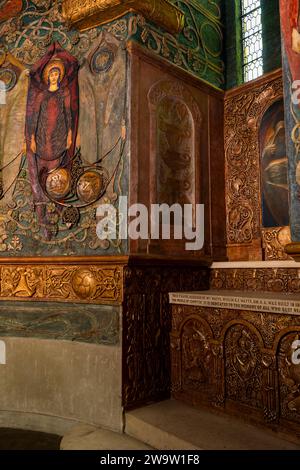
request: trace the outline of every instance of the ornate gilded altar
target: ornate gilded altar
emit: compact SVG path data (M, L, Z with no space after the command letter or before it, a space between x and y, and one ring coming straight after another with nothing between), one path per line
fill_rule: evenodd
M274 430L283 432L292 439L299 439L300 408L299 377L300 300L298 295L289 295L232 291L208 291L207 293L171 294L172 312L171 355L172 359L172 393L173 397L198 406L206 406L213 410L234 414L245 420L269 427Z

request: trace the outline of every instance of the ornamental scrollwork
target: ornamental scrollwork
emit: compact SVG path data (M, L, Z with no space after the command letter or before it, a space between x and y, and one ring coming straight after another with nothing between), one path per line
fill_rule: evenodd
M259 125L264 114L271 104L282 97L283 93L281 76L277 76L269 81L254 85L241 87L240 90L228 93L225 99L225 133L226 185L227 225L227 237L229 245L239 245L248 244L261 237L261 203L260 168Z

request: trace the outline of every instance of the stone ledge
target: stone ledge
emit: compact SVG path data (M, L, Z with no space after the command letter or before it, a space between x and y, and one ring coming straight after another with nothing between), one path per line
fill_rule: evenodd
M300 315L300 302L299 295L290 294L290 295L281 294L249 292L233 291L227 292L210 290L212 291L208 291L185 293L171 293L169 296L171 304L216 308L222 309L241 310L253 311L269 313L275 313L296 315Z
M208 410L195 408L174 400L168 400L126 413L126 425L125 432L134 438L144 442L157 450L208 450L299 450L299 445L283 440L278 434L267 431L241 421L236 418L215 414Z

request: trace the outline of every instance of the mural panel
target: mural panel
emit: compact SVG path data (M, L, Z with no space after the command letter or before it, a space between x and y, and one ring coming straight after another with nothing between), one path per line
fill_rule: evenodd
M284 115L283 100L276 102L268 109L263 117L260 128L260 140L262 180L263 224L264 228L273 227L280 227L289 225L289 203L288 180L287 168L288 162L286 153Z
M126 105L125 78L126 65L125 52L118 40L108 33L100 33L92 42L81 62L55 40L46 52L31 68L3 50L0 66L0 76L5 78L7 94L6 105L0 107L1 124L0 129L1 184L0 211L1 253L6 256L25 255L92 255L98 249L105 253L124 252L126 245L118 241L100 241L96 234L96 210L101 202L117 203L124 182L125 116Z
M182 205L187 204L193 204L195 199L195 182L193 177L195 173L194 148L194 126L192 114L184 102L172 97L173 98L166 97L159 103L157 111L157 118L158 122L157 137L158 141L157 145L158 151L157 166L156 170L157 174L157 187L158 191L157 198L158 202L172 205L177 203Z
M285 101L285 114L287 134L287 149L289 164L290 198L291 228L292 241L300 241L300 132L300 117L299 92L292 100L293 91L295 91L294 82L300 79L300 5L299 0L280 0L283 53L284 83Z

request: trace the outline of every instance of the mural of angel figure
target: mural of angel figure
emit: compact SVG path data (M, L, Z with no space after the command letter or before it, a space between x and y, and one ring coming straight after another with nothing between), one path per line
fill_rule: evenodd
M30 74L31 78L27 104L26 129L26 141L29 176L32 188L34 203L41 218L43 214L43 205L49 201L45 188L47 176L56 169L63 169L70 168L75 151L78 122L79 103L78 80L78 73L79 65L76 59L61 47L58 43L54 43L43 58L33 67Z

